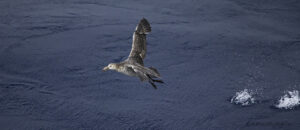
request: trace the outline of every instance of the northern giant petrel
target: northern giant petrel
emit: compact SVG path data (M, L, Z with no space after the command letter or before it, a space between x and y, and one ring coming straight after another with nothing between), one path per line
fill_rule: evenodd
M149 22L144 18L142 19L141 19L135 30L133 34L133 39L131 52L126 60L119 63L111 63L107 66L103 68L103 71L112 70L125 74L125 75L139 77L141 81L147 81L157 90L157 86L153 82L164 83L162 80L153 79L156 78L160 78L160 74L159 73L155 68L151 67L144 67L144 65L143 61L146 55L146 49L147 51L146 44L146 36L150 31L151 33L151 28Z

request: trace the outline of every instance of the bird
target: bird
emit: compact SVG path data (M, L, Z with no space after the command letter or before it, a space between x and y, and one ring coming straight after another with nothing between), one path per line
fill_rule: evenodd
M160 83L165 83L161 79L160 74L155 67L146 67L145 68L143 59L144 60L146 56L147 49L146 44L146 35L150 33L151 32L151 28L150 24L147 19L143 18L142 18L137 25L133 34L132 47L129 55L127 59L119 63L110 63L102 69L103 71L112 70L129 76L138 77L142 82L147 81L151 84L154 89L157 89L155 82Z

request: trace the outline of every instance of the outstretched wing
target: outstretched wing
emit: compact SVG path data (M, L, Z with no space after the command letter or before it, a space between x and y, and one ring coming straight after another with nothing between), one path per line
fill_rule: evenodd
M144 18L142 19L141 19L139 23L136 27L134 34L133 32L133 37L132 48L128 58L128 60L130 60L136 63L138 63L143 66L143 59L145 58L147 49L146 46L146 36L150 31L151 33L151 28L149 22Z
M148 79L148 76L155 78L160 78L160 74L158 73L156 69L152 68L149 68L138 65L135 65L127 64L126 67L131 68L138 76L141 80L142 81L144 81Z

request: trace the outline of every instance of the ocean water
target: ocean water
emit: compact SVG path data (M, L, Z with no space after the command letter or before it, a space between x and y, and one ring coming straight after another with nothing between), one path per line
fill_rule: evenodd
M35 130L39 129L70 130L82 129L93 130L103 129L164 130L172 129L219 130L298 130L300 126L300 112L297 105L299 100L300 80L300 0L172 0L167 1L155 0L62 0L0 0L0 128L4 130ZM144 62L146 66L153 66L159 71L165 84L158 84L158 90L153 89L149 83L111 71L104 72L100 70L109 63L125 60L130 52L133 32L139 20L144 17L151 23L152 31L147 37L147 54Z

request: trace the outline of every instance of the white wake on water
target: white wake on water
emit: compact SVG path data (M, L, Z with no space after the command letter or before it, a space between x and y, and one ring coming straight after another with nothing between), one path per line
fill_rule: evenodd
M282 96L279 100L277 105L274 106L281 109L292 109L299 105L300 103L299 91L295 90L293 91L287 91L284 96Z
M234 95L231 99L231 103L240 104L243 106L247 106L252 104L255 103L255 98L253 96L254 94L255 93L250 90L246 89L243 90L238 92L236 92L235 97Z

